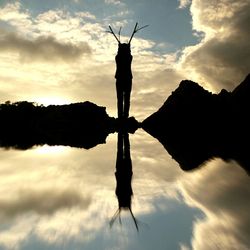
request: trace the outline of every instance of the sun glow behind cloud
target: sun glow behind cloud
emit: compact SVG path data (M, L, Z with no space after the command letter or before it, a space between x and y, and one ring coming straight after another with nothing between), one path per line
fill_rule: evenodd
M42 145L44 146L40 146L36 148L34 153L47 155L48 154L61 154L67 151L67 147L65 146L54 146Z
M34 98L38 104L41 104L45 106L52 105L60 105L69 104L72 103L68 100L67 99L55 96L48 97L48 96L41 97L37 97L37 99L34 95Z

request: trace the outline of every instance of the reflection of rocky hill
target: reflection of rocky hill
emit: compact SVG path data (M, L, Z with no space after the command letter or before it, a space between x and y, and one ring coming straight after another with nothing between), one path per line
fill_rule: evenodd
M40 145L44 144L53 145L66 145L84 148L90 148L101 143L105 143L105 140L108 134L113 131L115 119L108 116L104 107L100 107L92 103L88 102L57 106L51 105L47 107L37 106L32 103L24 102L12 103L14 104L6 103L0 105L0 117L1 121L0 126L0 146L5 147L28 148L34 145Z
M213 94L207 91L197 84L191 81L182 81L179 86L166 101L158 111L143 121L142 126L145 130L160 141L176 161L178 161L182 169L187 170L193 169L212 157L220 157L224 159L233 159L238 161L244 168L250 169L250 161L246 146L250 141L249 131L250 125L248 117L250 109L250 75L248 75L244 81L232 92L228 92L224 89L218 94Z

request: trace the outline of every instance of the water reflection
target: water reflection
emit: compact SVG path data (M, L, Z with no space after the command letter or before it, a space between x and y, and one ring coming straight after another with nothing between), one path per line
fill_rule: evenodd
M249 237L250 233L250 221L249 216L250 200L249 202L250 194L249 178L243 169L234 161L226 162L220 159L215 159L207 163L205 167L189 174L188 177L182 180L180 185L185 201L191 206L199 207L205 214L205 218L196 220L193 227L194 232L192 242L192 249L200 249L204 250L217 249L240 249L245 250L250 248L250 241Z
M118 216L121 224L121 219L120 214L122 209L131 211L130 212L132 217L135 224L137 231L138 229L138 225L136 220L133 214L131 206L131 201L133 193L131 181L132 181L132 174L133 176L132 167L132 162L130 154L130 149L129 134L126 132L119 132L118 134L117 143L117 147L116 170L115 174L116 180L116 188L115 192L118 200L118 209L111 221L110 223L111 227Z
M188 131L185 129L181 130L177 129L168 130L163 127L152 128L146 124L144 129L161 143L169 154L170 154L184 171L194 170L203 165L208 161L215 158L219 158L228 161L234 160L250 174L250 161L248 145L249 139L250 141L249 133L239 134L239 132L232 132L232 134L219 134L220 130L215 133L211 132L198 133L195 129Z
M0 249L65 249L154 249L196 249L200 250L213 249L248 249L250 245L249 236L250 232L249 209L250 192L249 177L235 161L224 161L216 158L205 163L203 167L191 172L182 171L158 141L140 130L131 136L125 132L110 135L106 144L99 145L91 150L87 150L69 147L53 147L45 146L25 151L0 149ZM140 236L134 232L138 220L149 224L149 229L140 228ZM114 222L119 220L119 213L124 210L128 212L122 214L122 226ZM117 213L113 218L113 228L109 231L109 222L117 208ZM133 211L136 216L135 220L131 221L133 199ZM131 183L133 177L133 190Z

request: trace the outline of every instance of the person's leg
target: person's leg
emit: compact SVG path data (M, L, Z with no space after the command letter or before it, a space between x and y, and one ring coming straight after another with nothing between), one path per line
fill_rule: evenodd
M118 118L122 118L123 114L123 93L122 89L116 81L117 100L117 104Z
M131 87L132 82L133 81L129 82L127 87L126 88L124 95L124 117L127 118L129 117L130 103Z

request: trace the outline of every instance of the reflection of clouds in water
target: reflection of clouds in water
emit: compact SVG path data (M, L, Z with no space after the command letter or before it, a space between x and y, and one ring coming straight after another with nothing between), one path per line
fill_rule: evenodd
M175 162L158 141L143 131L139 131L132 137L131 135L131 155L133 162L134 181L133 188L135 193L140 193L140 199L145 195L147 195L149 199L153 199L158 196L165 196L174 198L178 198L178 192L176 186L176 182L180 176L184 174L180 169L177 163Z
M194 236L192 244L194 249L249 249L250 243L249 239L250 229L249 209L250 205L249 199L250 195L249 178L243 170L234 162L226 163L220 160L214 160L207 164L207 166L190 174L189 178L181 181L181 190L188 204L200 208L206 214L206 218L201 220L197 220L194 226Z
M116 210L118 205L115 195L115 182L116 134L112 134L107 139L107 145L99 145L95 148L89 150L75 149L68 147L51 147L45 146L26 151L11 151L1 150L0 191L0 196L2 200L0 211L5 227L0 230L0 244L6 248L18 248L23 242L35 237L45 244L62 244L62 240L67 243L71 241L87 243L95 237L96 231L101 232L109 225L109 220ZM131 154L133 162L134 179L132 184L135 196L132 203L133 210L136 217L156 212L160 204L155 205L155 200L170 196L172 197L170 185L174 191L174 184L180 172L163 148L152 138L139 130L135 135L131 135ZM134 228L133 222L125 211L122 215L124 220ZM120 230L116 228L115 234Z
M5 224L4 229L0 231L0 249L4 248L5 249L26 249L24 245L26 244L31 246L31 250L35 248L32 244L32 239L36 238L40 245L44 246L49 245L50 247L54 246L59 248L65 244L86 244L94 239L97 231L106 226L108 229L108 223L105 217L107 214L99 212L107 210L106 204L101 199L99 202L91 203L88 209L74 208L59 210L54 215L47 215L39 216L27 213L17 219L11 224Z
M142 234L145 244L140 243L134 235L135 231L134 224L128 212L122 212L123 225L120 229L119 222L109 231L109 221L119 206L115 194L115 177L116 143L117 135L113 134L108 137L106 145L101 145L89 150L75 149L68 147L40 147L26 151L0 150L0 195L1 199L0 210L2 226L0 230L0 249L34 249L33 238L40 245L61 249L62 245L69 246L95 246L102 248L103 240L107 246L118 248L121 244L123 250L137 246L146 249L150 246L149 241L160 242L165 239L164 243L170 242L184 249L189 247L192 223L194 223L192 246L196 249L216 249L217 245L230 250L230 243L243 248L248 245L249 225L248 213L249 203L245 197L249 197L248 178L243 170L234 164L227 164L219 160L210 162L207 166L189 173L184 173L177 164L166 152L162 145L143 131L139 129L135 134L130 136L131 154L133 165L133 185L134 196L132 202L132 207L135 217L144 223L149 223L149 230L142 226ZM199 208L205 213L206 217L201 219L198 209L189 208L184 204L180 192L189 206Z
M8 199L0 199L0 219L7 218L12 218L21 214L30 212L34 212L38 214L51 214L61 209L66 208L77 206L84 208L88 207L91 201L89 197L82 197L75 189L69 190L48 190L39 191L29 190L20 190L17 194L12 196Z
M19 249L21 244L23 240L24 241L31 232L32 231L32 227L36 222L33 217L28 217L22 220L15 221L11 226L6 226L4 223L4 229L1 229L0 234L0 249Z
M34 236L45 244L50 243L55 243L62 244L62 241L69 241L75 238L81 241L87 241L94 237L95 230L96 230L106 223L108 226L107 220L113 208L109 203L117 203L113 194L114 190L113 172L114 164L110 166L110 159L105 155L114 156L110 151L114 150L113 146L107 147L103 151L101 146L91 150L85 150L66 148L62 149L54 146L49 154L44 154L44 150L48 150L47 146L27 151L9 151L1 150L0 193L1 200L0 205L0 209L1 219L5 226L1 228L0 237L0 244L5 248L14 249L19 248L24 241Z

